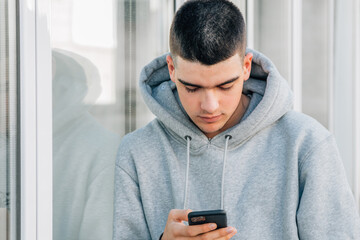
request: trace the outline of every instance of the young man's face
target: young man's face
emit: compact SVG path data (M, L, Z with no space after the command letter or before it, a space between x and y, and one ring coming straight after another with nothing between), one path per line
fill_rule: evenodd
M185 60L178 56L176 58L176 68L173 61L170 56L166 57L171 80L176 84L181 103L190 118L207 137L211 138L231 127L238 123L243 114L245 109L244 98L242 95L243 84L249 77L251 68L252 54L247 54L242 61L239 53L219 63L209 66L198 63Z

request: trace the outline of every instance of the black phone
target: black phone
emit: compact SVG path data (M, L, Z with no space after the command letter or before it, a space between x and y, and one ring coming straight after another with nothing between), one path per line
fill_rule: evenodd
M219 228L223 228L227 227L227 220L226 211L224 210L209 210L207 211L198 211L190 212L188 215L188 219L189 225L197 225L207 223L216 223L217 225L217 229Z

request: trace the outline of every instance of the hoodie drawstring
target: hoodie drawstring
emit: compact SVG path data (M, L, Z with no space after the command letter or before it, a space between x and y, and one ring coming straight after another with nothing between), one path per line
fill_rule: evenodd
M225 145L223 161L223 167L222 176L221 193L221 209L224 209L224 193L225 171L226 167L227 155L228 141L233 137L230 135L226 135L225 138Z
M186 170L185 185L184 202L184 209L188 208L187 207L188 190L188 177L189 173L190 159L190 142L192 138L191 137L187 135L185 138L187 141L187 161Z
M185 138L187 142L187 162L186 169L185 184L184 201L184 205L183 209L187 209L188 195L188 183L189 177L190 157L190 142L192 139L191 137L187 135ZM226 167L227 155L228 141L233 137L230 135L226 135L225 138L225 145L223 161L222 181L221 184L221 209L224 209L224 187L225 171Z

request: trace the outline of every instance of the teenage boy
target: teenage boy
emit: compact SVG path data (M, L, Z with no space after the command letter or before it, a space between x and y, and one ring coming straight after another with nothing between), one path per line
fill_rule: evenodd
M352 194L348 184L334 138L328 131L312 118L292 110L292 94L287 84L270 60L258 52L246 49L246 34L244 21L239 9L227 0L206 0L202 1L187 1L177 12L170 30L170 54L159 57L144 68L140 77L140 86L145 101L152 112L156 115L156 119L143 128L125 136L120 146L116 163L115 178L115 196L114 239L230 239L360 239L359 217ZM186 225L188 210L226 209L229 227L215 230L216 225L210 223L196 226Z

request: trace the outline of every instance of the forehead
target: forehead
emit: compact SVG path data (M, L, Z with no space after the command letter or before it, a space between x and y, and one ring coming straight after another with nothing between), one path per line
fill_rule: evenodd
M235 54L235 55L223 61L213 65L205 65L198 62L194 62L186 60L178 56L176 58L176 69L175 71L176 77L189 83L200 85L205 87L209 86L215 86L223 82L234 78L235 77L241 77L243 68L242 67L242 60L239 54Z

